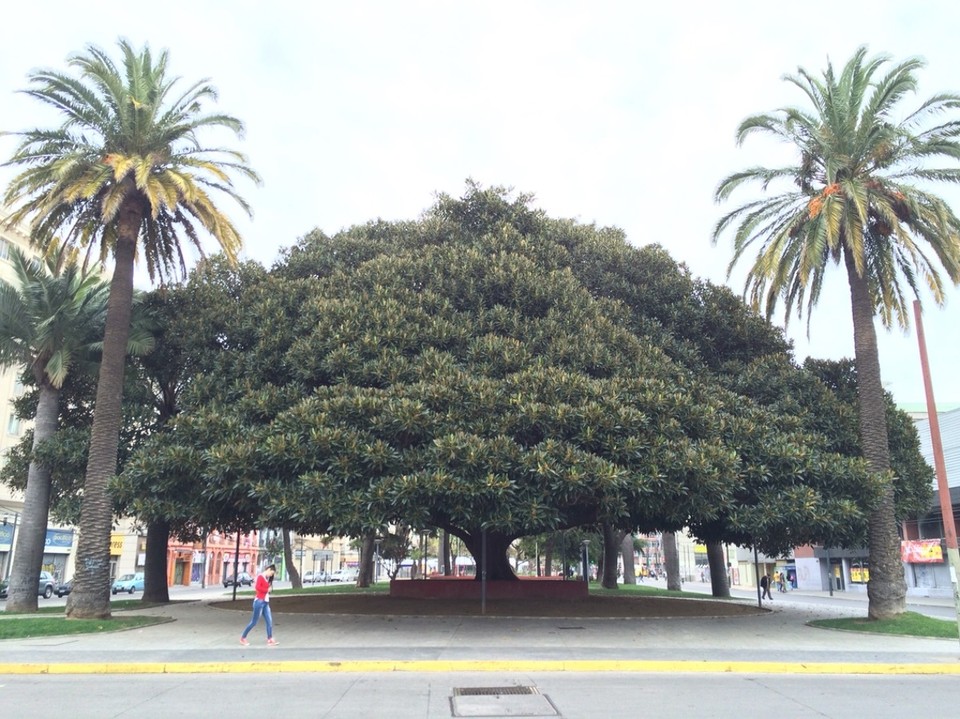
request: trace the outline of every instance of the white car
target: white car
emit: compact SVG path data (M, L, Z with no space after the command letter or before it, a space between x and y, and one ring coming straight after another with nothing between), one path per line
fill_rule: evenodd
M356 582L359 576L359 570L355 569L345 568L346 569L335 570L330 576L330 582Z

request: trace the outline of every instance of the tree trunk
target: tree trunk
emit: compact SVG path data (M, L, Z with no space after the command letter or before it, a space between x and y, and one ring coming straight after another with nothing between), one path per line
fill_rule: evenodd
M284 563L293 588L298 589L302 588L302 582L298 568L294 560L291 538L290 536L291 532L288 528L284 527L281 531L283 544Z
M147 528L144 586L142 601L154 603L169 603L168 570L168 562L167 553L170 530L169 521L159 520L150 523Z
M706 543L707 555L709 565L712 596L730 598L730 591L727 572L726 558L722 543L714 541Z
M624 567L623 580L623 585L635 585L636 581L634 551L634 536L630 533L625 533L621 543L620 549Z
M870 470L884 478L881 500L869 517L869 541L870 575L868 586L868 616L872 619L886 619L901 615L905 610L906 585L900 551L900 538L896 520L893 479L890 472L889 448L886 418L886 403L881 379L877 339L874 324L874 308L867 281L857 273L850 253L845 250L844 255L850 289L853 321L858 393L858 403L862 449Z
M544 547L544 576L553 576L553 554L555 542L554 541L553 535L546 537Z
M603 543L603 565L601 586L606 589L618 589L618 560L623 537L623 533L608 523L603 523L602 527Z
M487 580L491 581L514 580L518 579L511 566L507 553L514 537L487 530L485 543L482 531L478 531L474 534L465 534L463 538L466 546L475 560L477 568L476 579L482 581L485 570ZM486 548L486 556L484 556L484 544Z
M13 613L28 613L38 611L38 577L41 571L46 539L51 488L51 471L47 468L31 460L24 496L24 503L19 522L5 612ZM59 391L46 381L41 380L37 407L34 419L34 434L32 446L34 453L39 445L56 434L59 411Z
M682 590L682 584L680 576L679 561L679 554L677 545L676 534L673 532L663 532L662 537L664 564L667 578L667 589L678 591Z
M443 572L444 576L453 576L453 564L451 556L451 544L450 535L447 530L442 530L441 549L441 553L443 568Z
M361 546L358 576L356 586L362 588L370 587L373 581L374 560L375 538L375 532L366 532L361 539Z
M142 213L138 198L135 202L125 201L120 213L118 236L114 252L115 262L109 297L101 364L99 373L89 453L83 490L74 586L67 603L66 614L67 618L110 618L110 534L112 526L112 502L108 490L108 481L117 471L119 435L124 372L132 306L134 258Z

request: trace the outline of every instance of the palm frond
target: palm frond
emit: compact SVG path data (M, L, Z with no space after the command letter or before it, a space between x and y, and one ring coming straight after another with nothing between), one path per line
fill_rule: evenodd
M28 95L59 110L66 119L61 128L29 130L18 134L20 144L7 164L21 169L6 189L5 200L14 210L16 221L30 224L35 241L44 244L59 236L103 261L115 245L121 216L125 206L142 215L138 239L140 243L157 242L156 247L138 249L150 272L186 271L180 241L199 246L195 225L213 237L230 258L237 255L241 241L235 226L214 206L215 196L227 196L249 215L250 206L233 185L235 177L261 182L243 154L225 147L206 147L197 139L204 129L224 128L242 137L243 123L229 114L204 112L204 105L217 99L216 91L206 79L179 88L180 79L168 74L168 53L153 54L148 47L138 49L121 39L119 61L114 61L106 51L91 45L67 60L72 74L43 70L30 74ZM183 220L187 215L195 218L187 230ZM185 214L179 210L181 203L189 206Z
M827 268L848 255L857 274L866 280L877 314L886 326L909 322L907 295L926 285L939 303L944 297L943 273L954 283L960 283L960 222L944 201L914 183L957 183L960 179L960 117L948 114L960 110L960 95L934 94L898 124L893 113L917 88L916 73L924 64L914 57L891 66L888 55L868 56L863 46L837 71L830 62L819 76L801 69L783 78L803 92L809 109L791 108L748 117L737 130L738 143L756 131L771 134L800 151L800 164L785 168L752 167L728 176L719 184L714 197L719 201L729 200L734 191L753 183L766 192L773 180L790 178L801 191L789 199L783 194L748 202L720 217L710 238L716 243L721 234L733 232L733 253L727 276L750 248L757 247L745 285L745 294L757 308L764 307L769 318L782 300L786 316L810 314L820 297Z

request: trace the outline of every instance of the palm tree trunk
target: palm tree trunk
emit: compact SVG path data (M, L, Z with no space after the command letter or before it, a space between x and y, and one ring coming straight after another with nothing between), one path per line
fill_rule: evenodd
M153 521L148 525L147 532L145 566L145 581L142 601L152 603L169 603L168 570L168 559L167 555L170 526L168 521Z
M68 599L66 614L69 618L110 618L110 533L112 525L112 501L108 491L108 480L116 473L117 467L123 381L132 307L134 258L142 210L137 206L122 208L118 240L116 245L114 273L111 282L101 366L99 373L89 454L83 491L74 587Z
M51 487L51 471L33 460L29 466L23 506L18 531L5 611L12 613L36 612L38 608L37 579L41 570L46 538ZM56 433L59 413L59 391L47 382L41 381L38 402L34 420L33 450Z
M849 253L845 251L844 255L851 295L858 391L858 403L862 449L870 471L885 478L881 500L869 517L869 540L870 578L868 584L868 616L872 619L884 619L898 616L905 611L906 586L900 552L900 538L895 515L894 489L890 466L884 390L882 386L876 333L874 325L874 308L867 281L858 274Z

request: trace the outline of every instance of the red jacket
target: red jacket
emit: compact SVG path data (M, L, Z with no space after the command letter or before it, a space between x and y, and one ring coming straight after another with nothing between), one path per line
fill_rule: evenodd
M261 600L268 600L267 595L272 587L268 579L262 574L257 576L255 584L256 599Z

